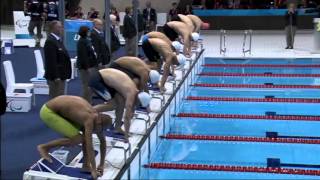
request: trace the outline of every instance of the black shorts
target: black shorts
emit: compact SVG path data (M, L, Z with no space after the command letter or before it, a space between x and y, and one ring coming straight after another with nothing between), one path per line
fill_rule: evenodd
M110 68L116 69L123 72L128 75L131 79L137 78L139 79L140 77L134 73L127 69L122 67L117 63L116 62L112 62L109 67Z
M166 24L163 26L163 31L166 36L172 41L175 41L179 36L177 32Z
M100 71L93 71L90 75L89 83L89 87L101 98L106 101L108 101L113 98L114 98L115 94L116 94L116 90L112 88L105 84L101 75L99 72Z
M142 43L142 48L146 57L147 57L150 62L156 62L160 59L160 55L159 54L152 46L148 39L145 39Z

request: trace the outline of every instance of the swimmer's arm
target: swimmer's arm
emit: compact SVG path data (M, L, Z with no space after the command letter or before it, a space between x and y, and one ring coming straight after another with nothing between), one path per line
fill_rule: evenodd
M148 79L149 75L147 74L145 74L140 77L139 87L139 91L149 92L148 91Z
M183 34L184 46L184 51L183 49L184 54L188 56L191 55L191 41L189 35L186 33Z
M99 171L100 169L100 173L103 173L104 166L106 154L106 142L103 132L99 132L98 134L97 132L98 139L99 137L100 145L100 163L98 169Z
M93 125L93 120L91 119L89 120L88 118L88 121L84 124L85 128L85 143L86 147L85 147L87 151L87 155L89 162L91 165L91 173L92 175L96 175L96 166L94 154L92 139Z

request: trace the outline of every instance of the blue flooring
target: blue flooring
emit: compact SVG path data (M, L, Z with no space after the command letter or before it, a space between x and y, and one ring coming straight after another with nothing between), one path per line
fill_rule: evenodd
M36 95L36 106L32 108L30 112L26 113L7 113L1 117L1 179L22 179L23 173L29 167L40 158L36 148L38 144L44 143L50 140L60 137L59 135L45 126L41 121L38 114L41 107L48 100L48 96L44 95ZM29 80L36 75L36 65L33 51L36 49L32 48L15 48L15 53L12 55L1 55L1 81L4 86L6 86L4 72L2 62L6 60L11 60L13 65L13 66L17 83L29 83ZM81 95L81 84L79 78L71 80L68 86L68 95ZM120 57L124 55L124 50L121 49L115 53L115 57Z

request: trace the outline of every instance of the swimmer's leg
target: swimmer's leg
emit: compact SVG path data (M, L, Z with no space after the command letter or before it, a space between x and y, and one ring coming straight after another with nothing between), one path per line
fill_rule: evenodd
M82 171L87 172L91 173L89 172L91 172L91 167L89 162L90 162L88 158L87 148L86 147L86 143L84 139L83 139L82 144L83 158L84 162L83 160ZM82 137L84 138L84 136Z
M115 122L115 130L120 133L125 134L123 130L121 128L122 124L122 120L124 112L125 101L124 98L117 94L115 98L116 105L115 112L116 117Z
M48 152L49 154L50 149L57 147L66 146L71 146L76 145L82 143L82 135L80 134L71 138L62 138L51 141L45 144L39 144L37 148L41 156L41 157L50 162L52 162L52 160L49 155Z

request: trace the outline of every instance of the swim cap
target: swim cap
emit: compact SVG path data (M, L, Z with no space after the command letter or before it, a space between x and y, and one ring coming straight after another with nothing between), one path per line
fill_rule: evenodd
M192 33L191 37L192 35L192 40L194 41L198 41L200 37L199 33Z
M201 25L201 29L206 30L208 30L210 28L210 24L208 23L202 23Z
M150 81L153 85L154 84L158 83L160 79L160 75L159 72L158 72L155 70L150 70L149 75Z
M178 41L174 41L173 40L172 45L177 51L179 51L183 49L183 45Z
M183 54L179 54L178 56L177 54L177 59L178 61L180 67L181 65L181 67L185 65L186 59L186 58Z
M148 93L144 92L140 92L138 95L138 98L142 107L148 107L150 103L151 99L151 97Z

